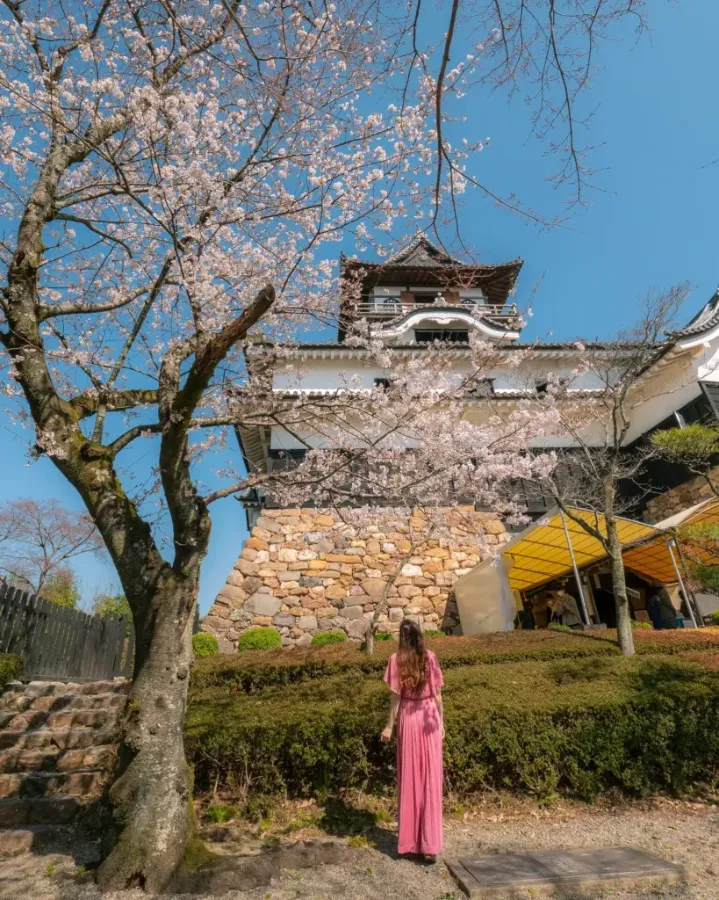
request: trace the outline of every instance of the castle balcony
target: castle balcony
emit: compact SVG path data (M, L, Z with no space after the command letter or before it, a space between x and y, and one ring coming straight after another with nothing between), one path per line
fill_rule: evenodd
M495 304L470 300L463 300L456 304L438 304L434 302L404 302L397 298L380 298L375 301L357 303L352 309L355 317L386 321L392 320L416 311L431 312L438 310L448 311L455 310L470 314L477 319L486 318L510 324L518 318L519 314L517 304Z

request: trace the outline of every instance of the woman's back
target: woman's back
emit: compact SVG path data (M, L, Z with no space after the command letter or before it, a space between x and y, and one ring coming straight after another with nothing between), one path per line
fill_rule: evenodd
M387 666L384 679L394 693L399 695L406 700L416 700L427 699L435 697L442 686L443 680L440 667L435 653L426 649L426 665L425 670L426 678L423 685L413 689L402 686L399 658L397 652L391 656Z

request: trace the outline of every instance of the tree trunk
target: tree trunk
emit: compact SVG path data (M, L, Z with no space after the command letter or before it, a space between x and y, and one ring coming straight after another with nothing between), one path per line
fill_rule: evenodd
M394 572L386 584L376 606L365 640L365 650L368 655L372 655L374 651L375 641L375 636L379 623L380 616L384 608L391 588L405 565L414 553L414 545L412 545L405 555L402 557L396 567Z
M98 883L103 890L139 887L151 893L164 889L182 861L193 829L191 772L185 760L183 729L192 656L192 631L199 572L179 576L169 568L158 580L158 587L151 599L145 623L136 623L137 639L134 680L123 721L118 776L110 791L110 800L119 831L116 842L98 871Z
M617 532L615 519L605 516L606 521L613 590L615 601L617 620L618 643L623 654L629 656L634 655L635 651L629 602L627 594L625 572L621 546Z

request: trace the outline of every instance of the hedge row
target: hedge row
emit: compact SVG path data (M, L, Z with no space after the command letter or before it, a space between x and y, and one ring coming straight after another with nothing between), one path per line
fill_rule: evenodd
M18 679L22 675L23 669L23 663L21 657L15 654L0 654L0 692L2 692L10 681Z
M273 686L294 684L342 674L371 675L383 670L389 657L396 649L396 641L377 643L373 657L367 656L355 644L347 644L292 650L261 651L219 655L198 661L193 672L193 684L199 688L215 686L251 692ZM615 632L569 633L537 630L533 631L517 631L466 638L459 637L430 639L426 642L437 654L444 669L474 665L610 655L619 655ZM719 649L719 629L681 630L663 632L639 631L634 633L636 647L639 654L672 654L695 650Z
M446 787L461 795L489 787L542 796L558 792L587 799L614 788L636 797L660 791L681 792L700 781L715 783L719 770L719 673L680 657L650 656L630 658L599 656L589 659L454 668L446 672L445 704L447 735L445 745ZM387 691L379 678L362 678L354 671L314 682L269 688L255 695L221 688L193 688L186 726L188 752L200 787L216 784L248 788L254 794L304 796L353 786L379 792L394 785L394 751L378 739L389 707Z

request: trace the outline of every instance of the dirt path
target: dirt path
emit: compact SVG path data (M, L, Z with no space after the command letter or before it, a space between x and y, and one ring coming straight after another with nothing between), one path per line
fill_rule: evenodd
M623 900L643 896L679 900L719 900L719 807L662 800L610 809L592 809L579 805L561 804L547 811L530 804L499 808L495 802L446 822L445 837L447 856L476 855L523 850L588 848L612 845L632 845L688 867L694 875L693 883L640 893L625 891L593 892L582 896ZM391 824L377 829L369 836L376 846L364 846L364 840L349 841L356 846L343 854L347 857L342 863L306 869L273 871L272 881L244 891L239 888L202 896L231 900L401 900L461 900L463 896L442 864L426 867L392 857L393 834ZM76 844L63 850L0 861L0 899L10 900L99 900L94 885L82 882L83 874L76 864L92 856L92 847ZM291 836L292 843L301 838L333 840L344 846L344 839L330 838L313 828ZM145 894L108 895L104 900L139 900ZM259 847L246 844L242 849L247 853L257 853ZM231 849L225 844L217 846L221 853Z

